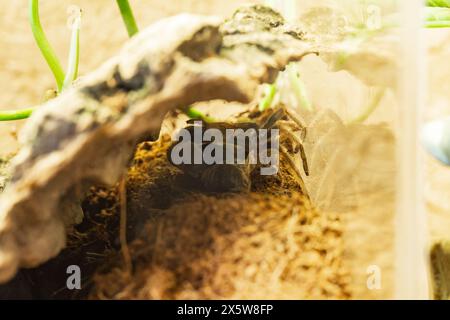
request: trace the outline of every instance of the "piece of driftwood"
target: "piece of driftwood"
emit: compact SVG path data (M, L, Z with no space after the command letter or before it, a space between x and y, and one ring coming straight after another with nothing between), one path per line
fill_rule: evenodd
M222 23L220 19L213 17L184 14L162 20L142 31L125 46L119 55L106 62L101 68L80 80L76 86L39 108L28 121L21 135L23 146L11 163L12 178L0 198L0 282L5 282L12 278L19 267L34 267L57 255L65 245L67 226L80 222L83 216L80 207L74 199L80 199L88 186L95 184L112 185L118 181L124 172L138 142L159 131L164 116L171 110L188 106L195 102L216 99L246 103L252 100L259 83L274 81L279 70L291 61L296 61L312 51L311 46L302 40L302 33L287 25L279 14L266 7L255 6L239 9L231 19Z

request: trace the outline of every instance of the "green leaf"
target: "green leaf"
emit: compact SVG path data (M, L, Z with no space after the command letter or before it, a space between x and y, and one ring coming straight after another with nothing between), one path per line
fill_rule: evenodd
M427 28L441 28L450 27L450 8L434 7L427 7L425 10L425 20L426 20L425 24Z
M265 87L265 92L264 97L261 101L259 105L259 110L262 111L263 111L271 107L272 104L276 94L277 90L276 86L273 84L266 84Z
M432 7L445 7L450 8L450 0L427 0L426 3L427 6Z
M287 68L290 83L293 90L298 100L299 104L299 106L305 110L309 111L313 111L314 109L307 95L306 89L304 84L300 77L300 76L296 67L294 63L291 63Z
M0 111L0 121L11 121L25 119L29 117L32 113L34 110L34 108L23 108L25 109L12 110L4 111Z
M204 113L197 109L193 107L188 107L185 112L188 117L192 119L200 119L208 123L214 122L214 119L205 115Z
M138 29L132 10L128 0L116 0L118 5L125 25L128 33L129 37L131 37L138 33Z
M74 23L72 26L72 31L68 62L67 70L63 85L63 90L70 86L76 79L78 75L79 57L80 38L81 16L74 21Z
M39 0L29 0L29 19L33 35L38 46L40 50L51 70L55 78L59 92L61 90L64 82L65 75L60 63L54 51L46 37L41 24L39 16Z

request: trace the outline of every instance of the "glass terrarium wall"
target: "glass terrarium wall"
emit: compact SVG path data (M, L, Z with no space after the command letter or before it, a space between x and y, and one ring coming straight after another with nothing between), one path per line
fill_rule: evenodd
M278 99L297 110L305 121L308 130L305 146L310 166L310 175L304 178L313 203L323 210L338 212L346 227L344 233L346 262L351 266L352 288L357 298L428 298L425 249L426 245L426 221L423 208L421 165L418 142L419 130L419 118L424 96L424 58L421 37L423 1L379 1L349 0L325 1L269 1L302 30L307 41L316 44L319 55L306 57L302 62L290 66L277 82L279 89Z
M426 207L429 219L430 241L433 256L432 271L435 271L448 253L450 222L450 176L449 163L441 162L446 159L440 156L442 152L448 152L448 131L442 130L444 125L450 123L450 92L448 82L450 75L449 57L450 53L450 28L430 28L425 31L427 40L428 58L428 93L426 97L426 107L422 119L424 127L423 137L426 146L430 152L425 155L425 189ZM448 275L436 273L436 284L444 285L442 293L445 293L445 286L449 283L445 280ZM440 296L438 285L433 287L434 298L447 298L447 296ZM431 155L441 158L440 161Z
M428 29L426 32L428 52L428 93L426 101L426 109L423 118L425 124L431 123L449 118L450 112L450 92L448 84L450 77L449 57L450 51L450 29ZM430 155L426 155L426 185L425 190L430 218L429 224L430 226L432 239L440 239L448 237L450 226L450 192L450 171L448 167L437 160Z

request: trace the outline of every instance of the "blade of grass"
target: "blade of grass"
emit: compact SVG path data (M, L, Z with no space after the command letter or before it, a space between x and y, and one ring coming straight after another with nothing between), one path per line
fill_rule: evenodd
M431 28L429 29L436 28L450 28L450 21L427 21L425 25L426 27L427 28Z
M450 0L427 0L426 3L427 6L432 7L445 7L450 8Z
M306 89L303 82L301 80L295 64L292 63L287 66L289 79L293 90L299 102L299 106L304 109L308 111L313 111L313 107L310 101L307 96Z
M262 111L263 111L271 107L277 91L276 86L273 84L266 84L265 89L265 93L264 97L261 101L259 105L259 110Z
M425 23L426 27L431 28L448 27L450 24L450 8L434 7L427 7L425 10L426 21Z
M360 124L365 122L373 113L378 107L379 106L381 101L385 94L386 90L386 88L377 88L374 93L373 97L369 102L367 106L363 112L361 114L347 124Z
M208 123L214 122L214 119L205 115L204 114L204 113L197 109L193 107L188 107L185 113L189 118L194 119L200 119Z
M24 109L0 111L0 121L11 121L25 119L29 117L31 115L35 108L24 108Z
M134 36L138 32L138 28L130 5L128 0L116 0L118 5L125 25L129 36L130 37Z
M58 91L61 91L64 81L65 75L60 63L53 49L48 41L42 28L39 16L39 0L29 0L29 19L33 35L38 46L40 50L51 70L55 78L57 85Z
M70 48L69 54L68 63L66 74L63 85L63 90L70 86L76 79L78 75L79 59L80 35L81 19L80 15L74 22L72 26L72 30ZM81 16L81 11L80 14Z

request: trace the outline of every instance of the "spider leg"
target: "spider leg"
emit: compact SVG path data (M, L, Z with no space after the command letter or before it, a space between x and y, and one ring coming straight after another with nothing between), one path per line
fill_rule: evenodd
M294 160L289 154L285 147L281 146L280 147L280 155L282 155L286 160L290 168L294 171L301 188L303 192L308 198L309 200L309 195L305 184L303 180L300 172Z
M261 125L261 129L269 129L273 127L280 119L284 117L284 110L280 109L278 110L277 110Z
M303 142L306 138L307 131L306 128L298 128L298 126L292 121L285 120L282 120L278 121L279 126L280 125L284 125L287 131L288 130L289 130L293 132L300 132L300 138Z
M309 176L309 169L307 160L306 155L304 148L304 147L301 143L299 146L300 150L300 154L302 161L302 165L306 176Z
M302 161L303 168L306 175L307 176L309 176L309 168L306 155L303 144L300 138L288 128L283 124L279 125L280 130L284 133L297 144L300 150L300 154Z
M306 138L306 127L303 123L301 119L293 112L285 106L280 107L283 109L286 114L298 127L302 132L302 139Z

